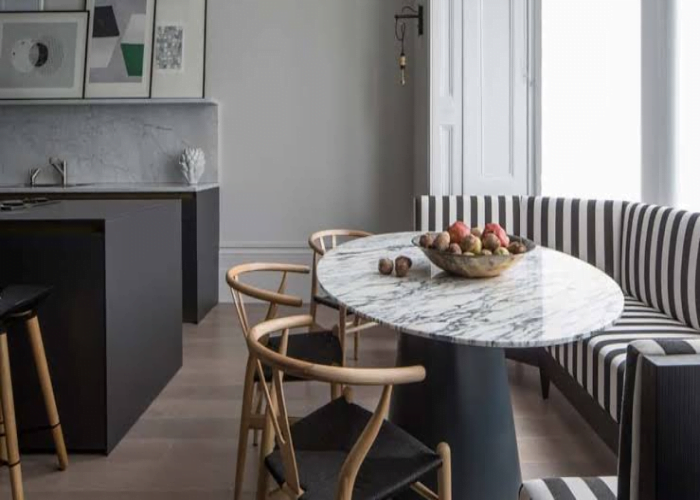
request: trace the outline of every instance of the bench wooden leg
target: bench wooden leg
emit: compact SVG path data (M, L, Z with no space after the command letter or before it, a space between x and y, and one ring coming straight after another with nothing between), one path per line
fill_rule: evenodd
M3 420L5 434L5 442L7 449L7 460L10 473L10 481L13 500L24 500L24 495L17 432L15 414L8 344L6 332L0 332L0 402L2 406Z
M26 321L26 325L44 401L48 419L56 449L60 470L65 470L68 465L68 457L52 384L39 323L37 317L34 316Z

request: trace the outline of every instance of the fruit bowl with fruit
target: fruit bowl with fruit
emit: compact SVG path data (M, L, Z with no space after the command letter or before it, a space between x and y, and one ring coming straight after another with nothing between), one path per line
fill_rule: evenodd
M439 268L451 274L469 278L481 278L494 277L499 275L522 259L525 254L533 250L537 246L532 241L518 236L508 235L504 229L497 223L486 224L483 229L478 227L471 228L461 221L457 221L449 227L448 231L437 233L427 233L413 238L413 244L420 247L430 261Z

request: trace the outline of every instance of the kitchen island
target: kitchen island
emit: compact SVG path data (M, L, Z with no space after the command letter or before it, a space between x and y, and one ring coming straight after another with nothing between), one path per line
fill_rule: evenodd
M181 204L179 200L145 201L141 200L77 201L66 200L17 210L0 212L0 287L10 284L39 284L53 286L53 292L39 311L47 354L68 451L110 453L182 365L182 323ZM9 335L19 430L45 426L45 414L26 336L19 327ZM48 433L29 433L19 439L25 451L37 451L52 448Z
M220 244L219 229L219 186L215 183L205 183L194 185L169 182L138 182L126 183L88 182L67 185L39 185L31 187L26 185L0 185L0 200L41 196L48 197L53 200L177 200L181 201L182 229L183 321L191 323L199 323L218 302L220 276L219 271L219 248Z

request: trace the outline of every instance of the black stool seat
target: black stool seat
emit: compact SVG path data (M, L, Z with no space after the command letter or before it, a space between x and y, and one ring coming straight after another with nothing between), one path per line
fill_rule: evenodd
M288 338L287 356L297 359L323 365L331 365L341 366L343 359L342 347L340 341L335 333L331 331L316 331L318 332L290 334ZM281 336L270 337L268 343L268 347L275 351L279 351L281 340ZM267 366L263 364L263 370L266 381L270 382L272 375L272 370ZM284 381L299 381L301 379L285 374ZM259 380L257 370L255 380Z
M44 286L24 285L11 285L0 290L0 324L5 323L14 316L35 310L42 301L50 294L52 288Z
M343 463L373 414L357 405L348 402L342 396L290 426L302 490L306 493L301 497L305 500L327 500L336 497L339 476ZM397 426L385 421L358 474L353 493L353 500L376 500L389 498L408 488L426 474L439 468L442 463L440 456L435 452ZM284 483L284 470L280 452L278 448L265 459L266 466L278 484Z

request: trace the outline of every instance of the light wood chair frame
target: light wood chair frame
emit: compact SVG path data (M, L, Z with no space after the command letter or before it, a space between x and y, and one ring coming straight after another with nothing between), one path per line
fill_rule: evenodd
M8 467L10 475L10 483L13 500L21 500L25 499L22 476L18 437L11 372L10 358L6 327L0 324L0 462ZM49 424L48 428L51 432L56 449L59 470L65 470L68 466L68 457L47 361L38 317L33 311L11 317L11 321L24 322L32 352L46 410Z
M338 238L361 238L374 235L369 232L358 230L336 229L317 231L309 237L308 243L313 252L311 295L310 313L314 320L313 328L317 328L317 310L319 305L326 305L318 301L319 287L317 272L318 263L328 250L335 249L338 245ZM339 313L338 326L342 339L346 339L348 335L353 335L353 358L356 362L359 358L359 335L361 331L377 326L377 323L365 320L355 314L350 313L345 306L339 304L338 313ZM329 245L325 242L329 239Z
M383 387L379 402L372 416L348 455L340 471L336 496L336 500L351 500L356 479L360 468L378 435L382 425L388 414L393 386L424 381L426 374L424 367L418 366L387 368L354 368L319 365L286 356L287 341L290 330L313 326L314 322L312 315L302 315L271 320L260 323L251 329L246 339L249 350L255 361L255 367L259 374L263 374L263 364L272 369L272 390L264 385L264 395L267 402L266 420L262 438L258 484L257 500L263 500L280 494L293 500L300 498L304 493L300 481L283 387L283 378L285 374L308 380L326 382L343 386L343 395L350 403L352 399L351 385ZM438 472L438 493L433 491L421 482L414 483L410 488L427 500L451 500L451 468L450 447L445 443L440 443L436 449L443 462ZM286 480L281 487L268 494L268 473L264 465L264 458L273 451L275 442L279 448ZM264 341L271 333L282 332L281 348L277 353L266 346Z
M269 303L264 321L275 319L280 306L285 306L299 308L303 306L303 299L286 293L288 274L308 274L312 271L308 266L277 263L251 263L233 267L226 273L226 281L230 288L237 315L245 338L249 338L251 327L243 296ZM249 432L253 431L253 444L258 445L258 433L263 430L265 425L265 414L263 410L264 394L267 387L262 373L258 373L258 382L255 381L256 367L256 357L250 351L246 366L239 435L234 492L234 500L239 500L241 496ZM282 273L277 291L271 291L242 282L240 278L244 275L258 272ZM342 389L340 385L331 383L331 399L341 397ZM342 359L344 364L344 339L341 335L339 340L343 351ZM342 334L335 330L336 336ZM291 417L293 422L297 417Z

